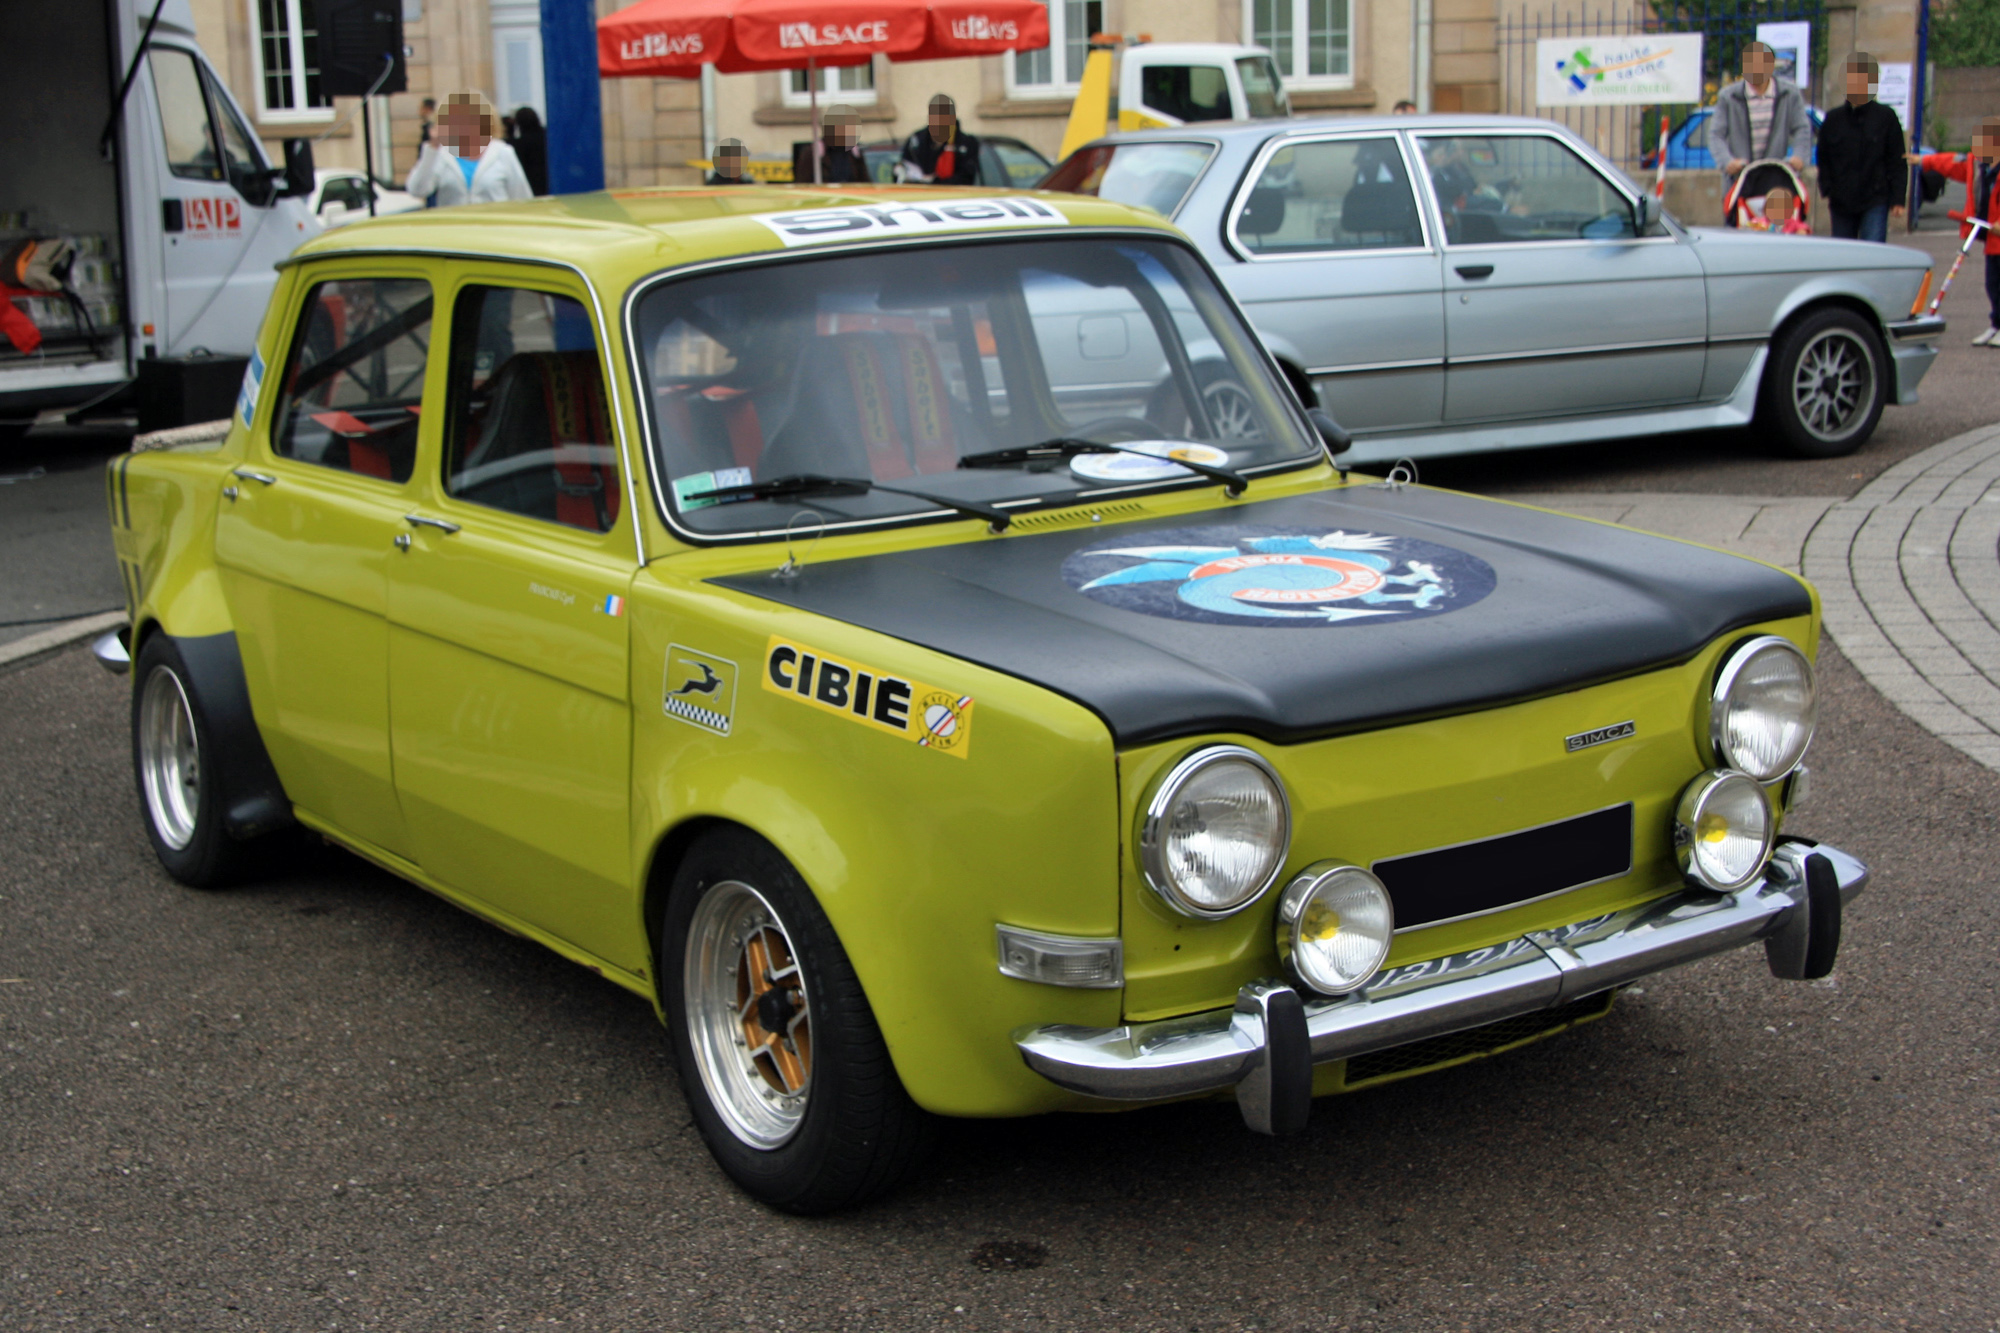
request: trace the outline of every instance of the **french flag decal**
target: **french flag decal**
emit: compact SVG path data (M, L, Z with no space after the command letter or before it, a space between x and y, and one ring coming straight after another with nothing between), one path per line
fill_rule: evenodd
M620 596L613 594L607 595L600 607L602 613L615 617L622 616L626 601Z

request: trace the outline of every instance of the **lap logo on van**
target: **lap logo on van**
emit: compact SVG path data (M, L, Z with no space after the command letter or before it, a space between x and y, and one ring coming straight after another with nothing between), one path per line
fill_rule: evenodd
M733 661L675 644L669 647L666 661L663 707L667 714L693 726L723 736L730 735L738 680L738 665Z
M974 700L971 696L915 681L773 635L767 645L763 685L765 689L930 749L963 758L969 754Z
M1496 587L1496 574L1486 562L1456 549L1410 538L1340 530L1310 534L1275 529L1204 527L1153 532L1153 545L1126 545L1130 538L1106 540L1072 553L1061 568L1066 583L1096 601L1143 614L1201 623L1272 627L1320 626L1405 620L1440 615L1480 601Z

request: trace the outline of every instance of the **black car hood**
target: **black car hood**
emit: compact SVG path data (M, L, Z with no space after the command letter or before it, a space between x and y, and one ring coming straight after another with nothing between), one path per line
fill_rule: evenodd
M1078 528L806 565L793 579L755 573L714 579L713 583L880 632L1042 685L1096 712L1121 746L1226 730L1284 743L1555 693L1685 660L1728 629L1810 612L1809 592L1796 578L1745 559L1642 533L1449 492L1372 485L1231 506L1165 520Z

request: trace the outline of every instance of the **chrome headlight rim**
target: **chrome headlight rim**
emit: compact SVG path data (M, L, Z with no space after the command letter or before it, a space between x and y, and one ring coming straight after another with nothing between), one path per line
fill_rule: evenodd
M1776 845L1778 833L1777 814L1766 786L1751 775L1731 768L1714 768L1698 776L1682 793L1675 808L1674 848L1678 867L1687 883L1718 893L1735 893L1758 882L1764 874ZM1761 806L1763 817L1761 848L1749 872L1734 880L1722 881L1708 873L1696 849L1699 822L1719 791L1732 782L1746 784Z
M1765 634L1743 639L1724 656L1708 701L1708 743L1712 764L1738 771L1768 786L1782 781L1800 766L1815 736L1817 717L1817 683L1813 663L1795 643L1781 636ZM1796 659L1803 673L1809 700L1803 721L1805 739L1788 764L1766 778L1743 764L1727 745L1727 723L1731 693L1752 660L1765 651L1774 649L1788 653Z
M1393 944L1395 932L1393 898L1379 877L1366 868L1347 861L1332 859L1317 862L1293 875L1280 894L1275 919L1275 935L1280 958L1292 980L1313 994L1332 997L1359 991L1379 974ZM1381 901L1387 925L1372 963L1353 980L1331 984L1314 976L1299 961L1302 955L1297 938L1304 907L1322 887L1337 879L1357 880L1377 891Z
M1260 901L1281 876L1290 850L1292 819L1289 795L1273 764L1252 749L1231 743L1197 747L1177 761L1158 781L1142 813L1138 841L1142 874L1148 886L1175 912L1202 920L1221 920L1238 915ZM1268 872L1255 888L1227 907L1211 908L1190 899L1179 890L1165 862L1164 821L1175 797L1190 778L1214 764L1229 761L1245 762L1260 771L1276 793L1279 819L1275 842L1276 852Z

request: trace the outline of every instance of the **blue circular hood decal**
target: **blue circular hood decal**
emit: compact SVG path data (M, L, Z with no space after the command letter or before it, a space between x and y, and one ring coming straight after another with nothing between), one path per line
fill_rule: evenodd
M1477 603L1496 588L1496 573L1486 562L1456 549L1411 538L1338 530L1312 532L1250 525L1153 530L1098 542L1068 555L1061 570L1068 585L1099 603L1147 615L1208 624L1278 628L1398 622L1441 615Z

